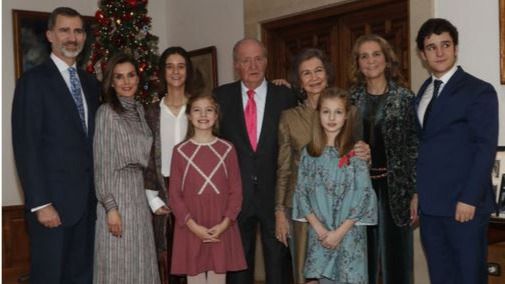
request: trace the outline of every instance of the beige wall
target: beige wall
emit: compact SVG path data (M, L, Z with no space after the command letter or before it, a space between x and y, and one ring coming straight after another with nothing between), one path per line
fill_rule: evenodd
M187 0L183 1L179 0L168 0L168 9L166 12L166 16L168 24L166 33L168 40L168 45L180 45L188 51L214 45L217 50L218 76L219 84L227 83L234 80L232 64L232 48L235 42L239 40L244 36L243 15L243 2L234 0ZM160 53L166 46L160 46Z

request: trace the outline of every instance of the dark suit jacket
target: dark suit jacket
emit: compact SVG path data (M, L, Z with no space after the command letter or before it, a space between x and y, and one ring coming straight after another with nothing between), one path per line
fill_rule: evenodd
M220 134L223 138L233 143L237 151L242 178L243 192L243 204L242 209L243 213L253 210L253 206L259 210L267 210L273 214L274 210L276 175L278 148L278 128L281 111L296 105L296 99L290 90L286 88L267 83L267 92L263 122L256 152L252 150L247 133L244 115L240 81L217 87L214 92L221 109Z
M494 195L492 187L490 174L496 152L498 136L498 105L496 92L492 85L465 72L459 66L457 71L446 84L433 106L425 129L420 129L420 145L417 164L417 190L419 194L420 209L423 214L438 216L454 216L456 204L460 201L475 206L478 213L486 214L492 212L494 205ZM420 100L432 78L424 82L415 101L416 111Z
M15 91L12 113L12 130L14 154L18 173L24 193L26 211L51 202L56 209L64 226L73 225L88 209L90 199L95 199L93 173L92 146L95 114L98 104L99 85L97 80L91 75L79 69L78 73L86 99L88 111L88 135L86 136L81 123L78 112L67 85L53 61L49 58L46 62L24 73L17 83Z

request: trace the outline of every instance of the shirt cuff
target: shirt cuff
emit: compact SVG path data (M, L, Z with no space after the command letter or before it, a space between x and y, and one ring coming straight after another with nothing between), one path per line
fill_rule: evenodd
M147 199L150 207L153 213L154 213L160 208L166 205L161 198L158 197L159 192L157 191L147 189L145 190Z
M31 209L31 212L35 212L39 210L49 206L53 204L51 203L47 203L47 204L36 207Z

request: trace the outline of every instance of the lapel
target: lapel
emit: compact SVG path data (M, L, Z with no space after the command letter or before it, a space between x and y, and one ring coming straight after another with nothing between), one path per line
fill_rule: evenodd
M232 117L232 121L237 121L241 127L237 127L239 132L238 135L242 141L242 145L247 145L248 149L252 152L254 152L250 143L249 136L248 138L247 128L245 120L244 105L242 99L241 85L241 81L238 81L233 87L234 89L232 93L237 95L230 96L230 110L233 114ZM237 108L232 106L240 106Z
M426 79L424 83L422 85L417 95L414 100L414 107L416 120L418 129L422 129L421 123L417 114L418 114L418 110L419 104L427 88L431 82L431 77L427 79Z
M92 104L91 99L90 97L93 91L91 89L90 83L86 78L86 74L83 73L86 72L77 68L79 76L79 78L86 102L87 107L88 119L88 134L93 132L89 130L94 130L95 125L94 124L94 117L93 113L94 113L91 108L93 107Z
M457 71L454 74L449 80L443 88L435 102L432 107L428 120L430 121L427 125L432 125L426 129L431 132L441 126L440 121L441 115L445 113L444 110L447 110L449 104L454 103L453 99L465 75L465 73L461 67L458 67Z
M269 82L267 82L267 92L265 101L265 105L262 124L257 146L257 152L261 150L261 146L265 144L265 140L267 140L269 131L273 126L275 129L275 122L273 117L267 114L272 114L277 107L276 104L275 95L272 94L272 90L271 86Z
M464 75L464 72L460 66L454 74L449 80L442 90L434 104L431 111L429 119L431 120L431 118L436 119L443 111L451 101L456 92L455 92L459 86L462 79Z
M53 87L54 92L53 93L57 98L59 102L63 105L61 109L68 110L72 111L65 111L70 117L70 121L78 128L83 137L87 137L86 136L83 129L78 111L69 89L64 80L57 67L52 60L53 59L49 59L46 63L49 72L48 73L49 78L48 83L50 83ZM88 120L91 121L89 113L89 104L88 107ZM86 91L83 86L84 94L90 90ZM88 124L89 128L92 124Z
M155 138L154 142L155 159L156 169L160 178L162 176L161 171L162 166L161 155L161 139L160 122L161 116L159 103L156 103L155 107L152 108L152 116L153 134Z

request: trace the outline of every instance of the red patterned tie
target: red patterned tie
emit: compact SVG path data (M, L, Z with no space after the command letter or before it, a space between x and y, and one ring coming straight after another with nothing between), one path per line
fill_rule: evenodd
M257 145L257 114L256 103L254 99L255 94L254 90L249 90L247 91L248 99L245 109L245 118L248 136L253 150L256 151Z

